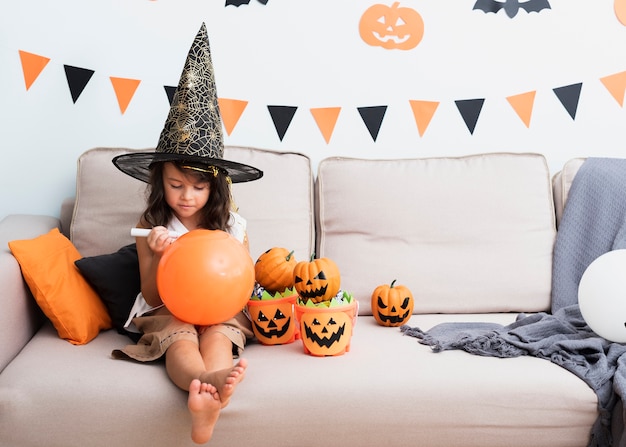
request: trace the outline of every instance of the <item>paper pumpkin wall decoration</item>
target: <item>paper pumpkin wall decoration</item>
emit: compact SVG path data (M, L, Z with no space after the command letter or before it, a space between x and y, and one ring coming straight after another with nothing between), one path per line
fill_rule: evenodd
M273 247L260 255L255 264L255 278L258 283L267 290L271 292L281 292L288 288L292 288L294 281L293 272L297 262L293 254L294 252L281 247Z
M412 293L406 286L400 285L395 285L396 279L389 285L381 285L375 288L371 297L371 302L372 312L378 324L389 327L400 326L410 319L414 306L414 301Z
M622 25L626 26L626 0L614 0L614 9L616 16L618 20Z
M309 261L302 261L297 263L294 269L294 287L303 301L311 300L316 303L324 301L328 301L335 297L339 291L341 278L339 269L335 263L329 258L323 258L315 259L313 255Z
M390 49L409 50L414 48L421 42L424 32L424 23L420 14L413 9L399 6L399 2L395 2L390 6L379 4L375 4L366 10L361 17L359 24L359 32L363 41L369 45L374 46L379 46L386 49Z

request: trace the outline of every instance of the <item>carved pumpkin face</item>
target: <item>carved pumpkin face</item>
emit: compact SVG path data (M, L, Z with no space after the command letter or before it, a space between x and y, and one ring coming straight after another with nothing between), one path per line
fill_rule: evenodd
M341 311L316 311L312 309L301 315L300 327L301 335L304 347L306 353L316 356L329 356L340 355L348 351L353 327L353 319L348 313Z
M361 37L368 45L375 46L380 46L386 49L395 49L408 50L416 47L422 39L424 31L424 23L420 14L411 8L399 7L399 2L395 2L390 6L380 4L376 4L367 9L362 16L359 25L359 30Z
M316 303L330 300L338 294L340 287L340 273L336 264L330 258L321 258L319 259L311 259L311 262L303 261L297 263L294 269L294 287L303 301L311 300Z
M297 261L293 255L293 251L289 252L286 248L274 247L260 255L255 264L255 278L257 282L267 290L271 292L283 292L285 289L293 287L293 271Z
M297 331L294 316L293 306L296 298L295 294L294 296L275 300L253 301L249 301L248 306L248 312L251 318L253 331L258 340L265 345L287 344L293 342L296 338Z
M413 295L407 287L401 285L395 286L395 280L389 285L382 285L377 287L372 294L371 299L372 312L379 325L392 327L395 326L400 326L410 319L414 306L414 302Z

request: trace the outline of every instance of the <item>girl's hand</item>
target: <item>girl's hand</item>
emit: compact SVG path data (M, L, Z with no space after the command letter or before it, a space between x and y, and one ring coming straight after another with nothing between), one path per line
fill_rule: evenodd
M161 255L165 250L175 239L169 233L166 227L162 226L157 226L152 228L147 238L147 242L149 246L153 253Z

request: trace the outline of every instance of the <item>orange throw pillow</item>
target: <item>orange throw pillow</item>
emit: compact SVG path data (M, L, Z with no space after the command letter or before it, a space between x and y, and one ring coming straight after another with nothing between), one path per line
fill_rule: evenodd
M9 242L9 248L19 264L24 278L40 308L51 321L61 338L78 345L87 343L96 337L100 331L111 328L112 324L106 308L98 296L81 274L73 262L82 256L69 240L55 228L48 233L30 240L17 240Z

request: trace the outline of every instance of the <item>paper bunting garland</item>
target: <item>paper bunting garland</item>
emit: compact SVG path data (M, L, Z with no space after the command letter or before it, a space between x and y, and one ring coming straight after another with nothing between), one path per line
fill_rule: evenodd
M268 105L267 107L268 109L279 137L281 142L290 124L297 109L297 107L289 106L284 106Z
M553 89L554 92L573 120L575 118L576 114L580 95L582 87L582 83L579 83Z
M113 77L109 77L112 84L117 98L121 113L124 114L135 92L141 81L139 80L123 78Z
M376 141L385 114L388 106L369 106L367 107L360 107L357 109L371 136L374 141Z
M64 65L67 80L73 102L76 103L76 102L94 73L94 71L88 69Z
M26 88L28 91L34 82L50 60L49 58L20 50L19 52Z
M532 91L524 93L507 97L508 101L528 129L529 128L534 104L534 100L536 95L536 91Z
M339 106L310 108L310 112L326 144L330 143L339 116L343 108ZM50 61L50 58L18 49L26 89L28 92ZM68 65L63 65L72 100L75 104L95 74L94 70ZM228 136L232 133L248 105L248 101L237 99L218 98L223 124ZM121 113L125 113L142 81L137 79L133 79L109 76ZM423 137L441 102L436 101L411 100L409 102L420 137ZM282 142L299 106L292 105L268 105L267 108L280 141ZM523 124L529 129L537 91L530 91L525 93L505 97ZM362 106L356 109L364 123L373 141L377 140L388 106ZM582 82L551 89L572 119L575 120L583 84ZM465 100L454 100L456 106L469 132L473 135L486 98ZM626 91L626 71L599 78L601 82L618 104L623 108ZM170 105L176 90L176 86L163 86Z
M311 108L310 110L327 144L329 144L337 120L341 109L340 107L330 107L326 108Z
M433 116L439 105L439 102L431 101L427 101L409 100L410 105L413 113L420 137L423 136Z
M462 117L471 135L473 133L482 109L485 99L471 99L469 100L459 100L455 101L456 106Z
M228 135L230 135L246 107L249 101L245 101L233 99L218 98L218 103L223 124Z
M622 108L624 104L624 98L626 90L626 71L604 77L600 79L603 84L619 104Z
M177 86L164 86L165 91L167 96L169 105L171 106L173 101L174 96L177 89Z

